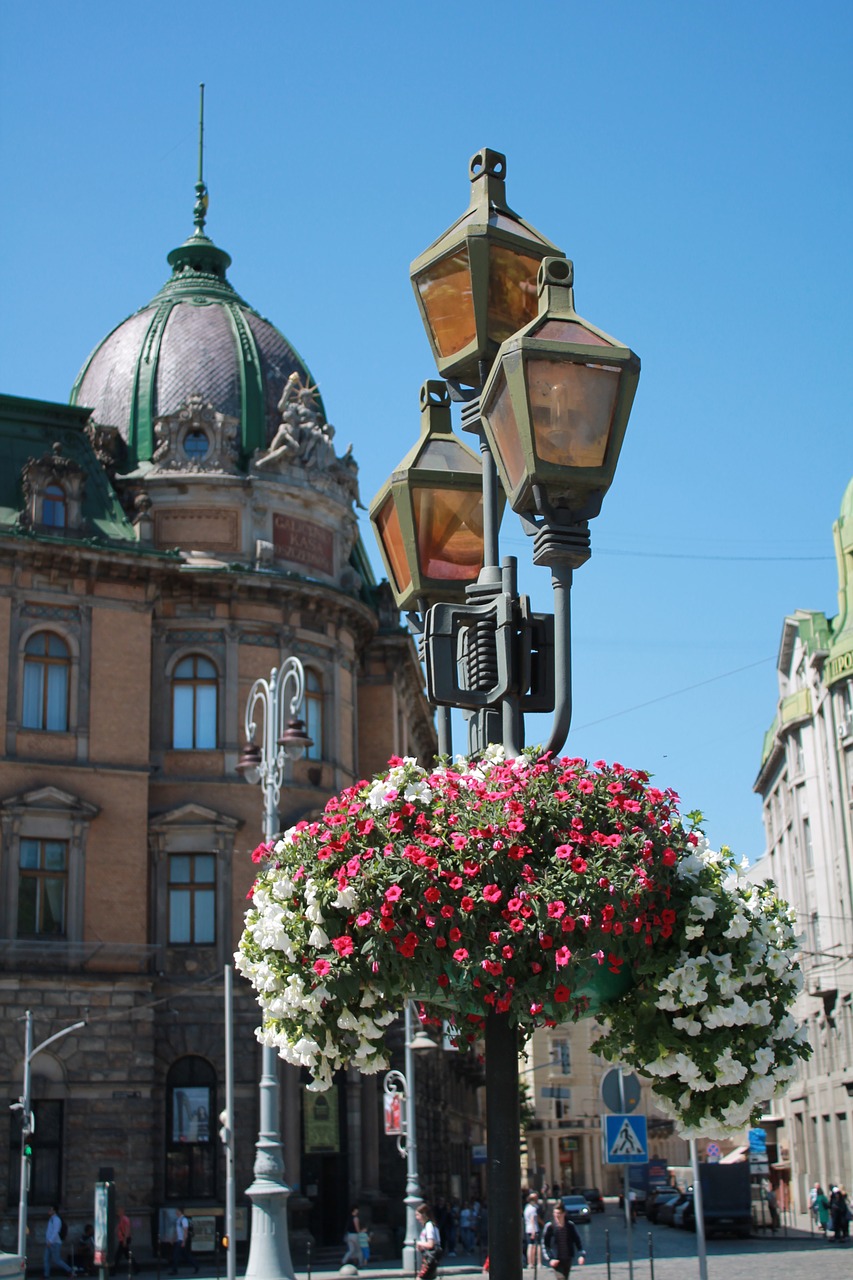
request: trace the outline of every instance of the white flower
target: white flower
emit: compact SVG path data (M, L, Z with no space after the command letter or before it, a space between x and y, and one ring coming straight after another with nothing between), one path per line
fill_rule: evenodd
M313 923L320 924L324 923L324 917L319 905L316 900L312 900L305 911L305 918Z
M689 919L695 919L710 920L714 916L717 904L713 899L707 896L697 896L692 899L689 912Z
M703 1029L703 1023L692 1017L678 1017L673 1019L673 1026L678 1029L686 1032L689 1036L694 1037L700 1035Z
M750 930L750 921L747 915L740 911L736 911L728 927L722 936L733 939L745 937Z
M747 1068L742 1062L734 1058L730 1047L727 1045L717 1062L715 1071L717 1084L725 1085L738 1084L748 1075Z
M356 1031L359 1027L359 1021L350 1010L344 1008L337 1019L337 1026L343 1030L351 1030Z
M353 910L357 903L357 897L355 889L350 885L340 889L332 905L336 908L342 908L348 911Z
M309 945L317 949L321 949L329 945L329 937L319 925L314 926L308 938Z

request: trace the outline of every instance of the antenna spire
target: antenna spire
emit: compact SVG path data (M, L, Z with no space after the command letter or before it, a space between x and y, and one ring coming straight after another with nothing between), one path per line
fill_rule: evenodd
M200 83L200 90L198 173L198 179L195 185L196 199L194 210L194 223L197 235L204 235L204 228L209 200L208 193L203 177L204 121L204 83Z

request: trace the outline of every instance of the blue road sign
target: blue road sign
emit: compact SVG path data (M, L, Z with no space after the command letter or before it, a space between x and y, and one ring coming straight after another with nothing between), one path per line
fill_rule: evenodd
M645 1115L631 1114L609 1114L604 1116L605 1128L605 1144L604 1158L606 1163L615 1164L636 1164L648 1162L647 1124Z

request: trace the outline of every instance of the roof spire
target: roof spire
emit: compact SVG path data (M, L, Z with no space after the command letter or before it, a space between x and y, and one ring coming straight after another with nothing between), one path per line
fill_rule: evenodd
M194 209L194 223L197 235L203 235L209 199L207 188L203 179L204 114L204 83L200 83L199 143L198 164L198 180L195 186L196 198Z

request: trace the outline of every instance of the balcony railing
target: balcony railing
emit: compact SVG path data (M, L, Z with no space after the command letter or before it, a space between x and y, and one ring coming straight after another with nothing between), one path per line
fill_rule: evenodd
M141 974L153 972L154 960L160 949L154 945L95 941L70 941L60 938L0 939L0 972L47 972L126 973Z

